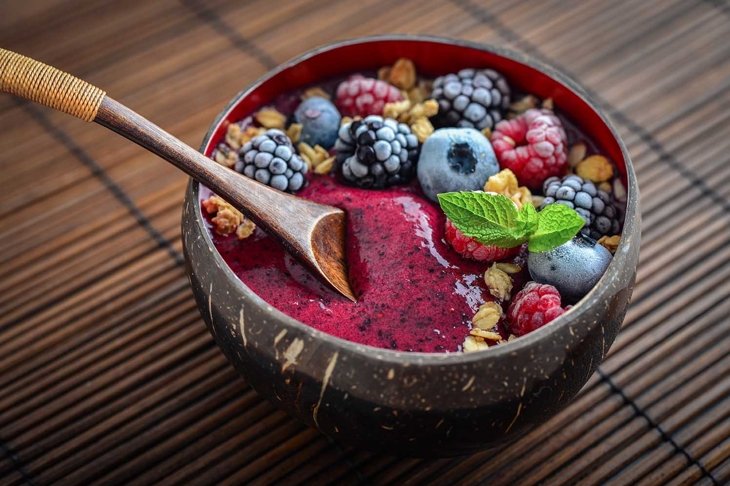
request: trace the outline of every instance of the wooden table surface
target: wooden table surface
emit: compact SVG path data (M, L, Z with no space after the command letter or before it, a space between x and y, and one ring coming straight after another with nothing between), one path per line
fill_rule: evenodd
M179 224L186 177L144 151L95 125L0 95L0 484L219 483L348 483L631 484L720 484L730 482L730 6L724 0L480 2L474 0L322 2L315 0L233 2L217 0L83 2L63 0L6 0L0 4L0 45L65 69L97 85L196 147L214 116L237 91L280 62L320 44L361 35L392 32L427 33L509 46L558 67L582 83L613 119L630 150L640 179L643 219L642 257L632 306L609 356L575 401L559 415L511 446L467 457L437 460L404 459L345 448L296 422L260 398L233 371L213 343L198 314L183 270Z

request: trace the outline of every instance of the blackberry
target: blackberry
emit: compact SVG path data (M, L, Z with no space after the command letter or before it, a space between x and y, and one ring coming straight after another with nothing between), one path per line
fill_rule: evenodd
M543 188L545 198L540 206L540 210L549 204L557 203L565 205L573 209L581 215L586 223L581 231L584 235L596 240L605 235L614 235L619 233L620 227L619 214L611 199L610 195L604 191L597 189L594 183L586 180L576 175L569 175L562 178L556 177L550 177L544 181Z
M267 185L282 191L295 192L303 187L307 170L307 166L300 156L296 153L291 141L283 131L276 129L270 129L246 143L239 151L239 158L234 167L236 171Z
M407 125L396 120L375 115L371 115L361 120L356 120L341 126L335 146L336 154L337 172L347 183L364 188L382 188L407 182L414 178L419 146L418 140Z
M510 89L504 77L496 71L489 69L476 70L472 69L464 69L456 73L448 74L437 78L434 82L431 95L439 104L439 113L434 120L436 125L443 127L456 127L475 128L481 130L488 128L492 129L496 123L500 121L509 105L510 97Z

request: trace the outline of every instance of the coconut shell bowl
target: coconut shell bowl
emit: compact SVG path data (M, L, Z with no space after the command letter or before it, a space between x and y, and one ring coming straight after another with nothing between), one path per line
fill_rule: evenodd
M423 75L436 76L466 68L490 67L500 72L519 90L549 99L596 143L601 152L614 161L628 193L621 242L602 279L581 301L551 323L512 342L471 353L422 353L400 352L357 344L320 332L279 311L275 302L265 302L234 274L215 248L200 203L211 191L194 181L187 188L182 221L182 230L187 271L200 312L217 345L240 374L257 391L279 407L342 444L410 456L454 456L501 445L537 427L568 404L598 367L619 331L632 293L639 253L640 219L636 177L627 151L614 128L587 94L563 74L514 52L491 46L420 36L388 36L349 40L313 50L276 68L234 97L213 122L200 150L209 157L225 135L227 125L252 114L280 94L351 73L376 70L401 58L411 58Z

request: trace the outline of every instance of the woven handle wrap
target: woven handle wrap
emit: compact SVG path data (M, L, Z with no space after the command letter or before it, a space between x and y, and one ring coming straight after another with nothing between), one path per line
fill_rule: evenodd
M88 122L93 121L104 96L105 92L90 84L69 74L35 60L4 49L0 49L0 90L69 114Z

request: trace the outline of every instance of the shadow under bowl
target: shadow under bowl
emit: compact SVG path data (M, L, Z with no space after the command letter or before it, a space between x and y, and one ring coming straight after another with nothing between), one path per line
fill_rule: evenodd
M391 64L400 57L413 59L421 75L434 76L467 68L491 67L503 73L514 87L542 98L552 98L556 107L597 144L599 150L615 162L629 194L621 243L608 269L594 289L575 306L552 323L510 343L474 353L435 354L398 352L356 344L322 333L286 315L251 291L228 267L213 244L200 208L201 186L193 180L187 189L182 220L183 243L187 269L198 307L214 339L229 361L259 393L297 418L342 443L373 450L413 456L448 456L468 453L503 444L540 425L570 402L601 362L620 329L633 288L639 254L640 220L636 177L626 149L611 124L580 87L557 71L516 53L491 46L431 37L398 35L356 39L318 48L280 66L234 97L213 123L201 147L207 156L224 136L227 124L244 118L282 93L334 77Z

